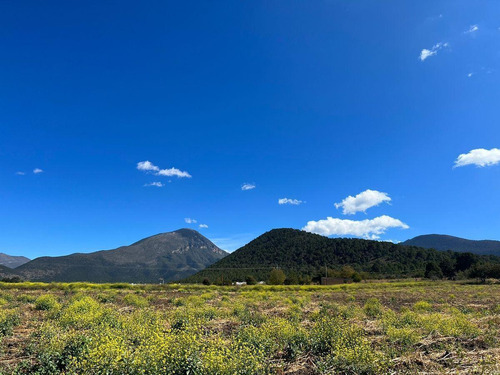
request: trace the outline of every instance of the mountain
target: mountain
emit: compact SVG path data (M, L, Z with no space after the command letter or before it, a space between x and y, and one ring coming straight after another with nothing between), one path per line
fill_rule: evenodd
M274 229L264 234L212 265L183 281L188 282L202 282L205 278L213 282L220 282L221 278L228 280L243 280L248 276L252 276L259 280L267 280L270 270L275 267L279 267L288 275L293 275L297 278L311 277L316 279L325 274L325 268L338 270L344 265L349 265L358 271L368 272L377 277L403 277L424 276L428 263L442 264L446 271L454 272L467 269L475 262L499 262L500 258L450 252L442 252L436 250L377 241L359 239L331 238L294 229Z
M450 250L460 252L470 252L475 254L500 256L500 241L488 240L482 240L478 241L445 235L432 234L430 235L422 235L408 240L402 243L404 245L408 245L417 246L425 248L432 248L438 250Z
M15 272L10 268L6 266L2 265L0 265L0 279L5 278L3 277L8 277L17 276L13 273Z
M4 253L0 253L0 265L3 265L10 268L15 268L21 265L30 261L30 259L23 256L12 256Z
M176 231L155 235L141 240L129 246L123 246L113 250L106 250L89 253L77 253L65 256L53 257L40 257L16 268L15 272L26 279L37 281L63 281L116 282L157 283L161 277L165 282L180 279L191 275L222 258L227 254L198 232L190 229L181 229Z

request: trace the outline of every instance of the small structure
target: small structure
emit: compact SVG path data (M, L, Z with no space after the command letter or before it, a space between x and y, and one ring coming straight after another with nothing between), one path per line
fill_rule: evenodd
M350 279L345 278L327 277L321 277L321 285L333 285L350 283L353 281Z

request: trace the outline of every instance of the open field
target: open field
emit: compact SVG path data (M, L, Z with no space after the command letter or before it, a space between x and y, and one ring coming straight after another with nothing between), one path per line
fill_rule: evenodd
M453 282L407 282L369 283L328 286L266 286L224 287L194 285L60 284L26 283L0 285L0 374L336 374L439 373L500 374L500 284L481 285Z

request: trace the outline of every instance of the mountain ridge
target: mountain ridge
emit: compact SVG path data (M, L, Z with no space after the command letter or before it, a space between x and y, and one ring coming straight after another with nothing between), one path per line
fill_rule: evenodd
M6 266L7 267L13 269L17 267L30 261L30 259L26 257L22 256L15 256L4 253L0 253L0 265Z
M491 255L500 256L500 241L494 240L472 240L448 235L438 234L430 234L426 235L420 235L401 243L404 245L408 245L417 246L425 248L433 248L441 251L450 250L460 252L469 252L480 255Z
M168 281L176 280L191 275L227 255L227 253L216 246L208 239L195 230L184 228L175 231L156 234L145 238L126 246L122 246L115 249L103 250L87 253L77 253L56 257L40 257L18 267L14 271L24 278L36 281L56 281L121 282L157 282L161 279Z

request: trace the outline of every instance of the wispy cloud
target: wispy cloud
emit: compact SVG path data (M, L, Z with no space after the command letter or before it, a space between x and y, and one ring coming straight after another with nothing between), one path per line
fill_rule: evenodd
M174 168L170 168L168 169L162 169L157 172L157 175L162 176L175 176L181 178L190 178L192 177L188 172L179 170L180 169Z
M197 222L197 220L190 218L185 218L184 221L189 224L196 224Z
M409 229L408 225L397 219L385 215L371 219L367 219L359 221L345 219L341 219L329 217L323 220L313 221L309 221L306 226L301 229L305 231L328 236L332 235L345 236L354 236L369 239L379 239L381 234L384 234L389 228L396 228Z
M479 29L478 25L471 25L469 29L464 32L465 33L474 33L479 30Z
M344 199L339 203L335 203L335 208L343 208L343 215L352 215L358 212L366 212L367 209L377 206L384 202L389 203L391 200L387 193L381 192L374 190L368 189L360 193L355 196L349 196Z
M14 174L19 175L25 175L25 173L26 172L18 171Z
M33 171L34 174L39 174L44 172L43 170L39 168L35 168Z
M161 182L150 182L152 183L148 183L143 186L147 187L161 187L166 186Z
M204 229L208 228L208 225L206 224L201 224L200 223L199 228L206 228Z
M449 46L449 44L445 42L441 42L436 44L429 49L422 49L422 50L419 57L421 61L425 61L428 58L437 54L439 50L440 50Z
M278 200L278 204L281 205L299 205L305 202L302 201L302 200L286 198L282 198Z
M192 176L186 171L182 171L176 168L172 167L173 168L162 169L149 161L142 161L137 163L137 169L148 173L152 173L158 176L170 176L168 177L175 176L181 178L191 178Z
M256 187L257 186L253 183L244 183L243 185L242 183L241 190L245 191L255 189Z
M479 167L493 166L500 163L500 149L496 148L489 150L482 148L478 149L474 149L465 154L460 154L455 162L454 167L461 167L469 165L475 165Z

